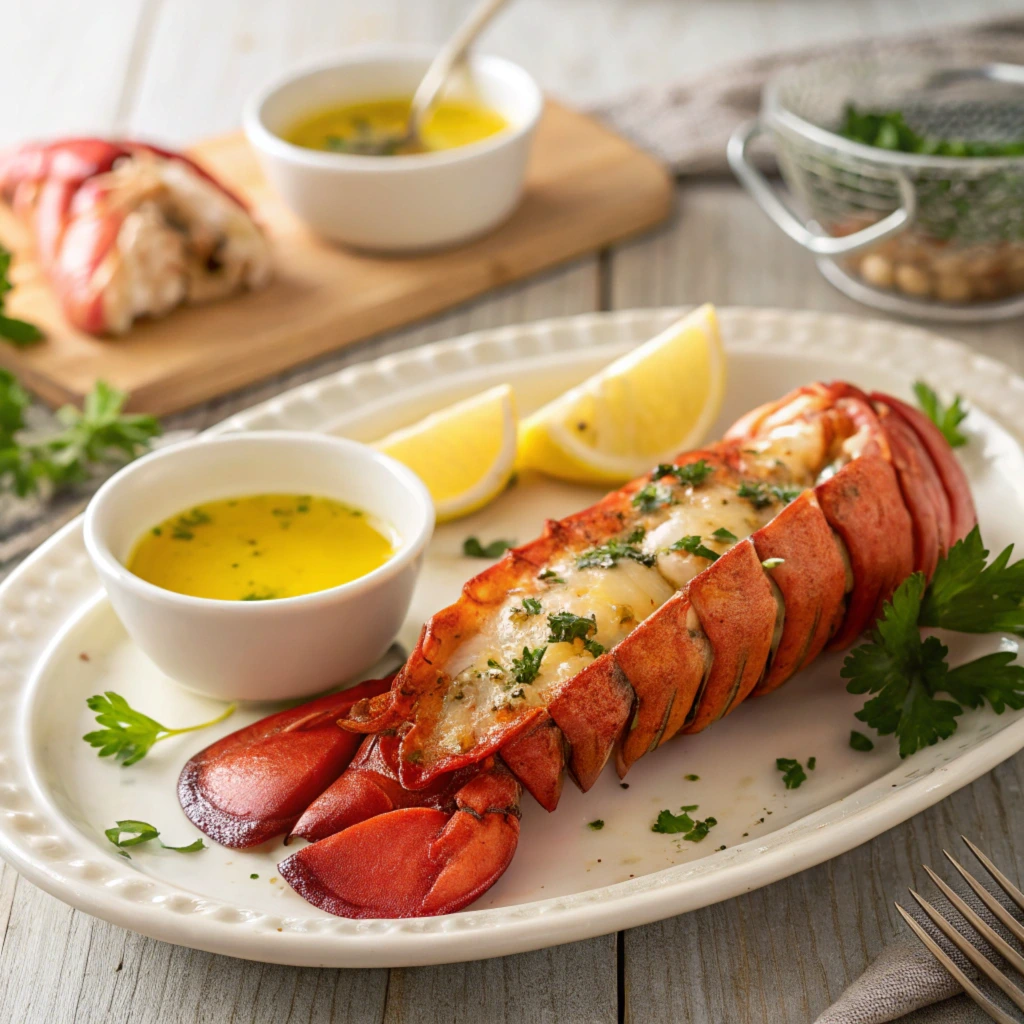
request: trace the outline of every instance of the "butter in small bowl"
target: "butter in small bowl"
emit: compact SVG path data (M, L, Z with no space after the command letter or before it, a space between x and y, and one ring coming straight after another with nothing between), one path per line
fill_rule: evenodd
M133 640L163 672L187 688L217 699L263 701L306 697L357 677L383 656L404 621L434 523L433 502L421 481L403 465L357 442L322 435L280 431L241 433L170 447L129 464L102 486L85 512L85 545L115 611Z

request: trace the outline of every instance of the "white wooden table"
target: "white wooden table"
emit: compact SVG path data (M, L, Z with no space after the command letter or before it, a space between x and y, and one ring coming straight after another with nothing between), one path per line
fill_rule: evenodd
M1024 873L1023 754L930 810L844 856L757 892L656 925L517 957L436 968L365 971L298 969L250 963L163 944L90 918L45 895L0 863L0 1023L133 1022L449 1022L808 1022L902 929L891 904L910 884L925 885L921 862L936 862L961 831L976 838L1018 882ZM139 133L178 144L237 127L241 102L252 89L289 65L377 39L439 41L466 10L466 0L53 0L8 0L3 29L6 102L0 105L0 144L65 132ZM732 182L682 182L674 221L655 233L290 375L183 415L173 425L203 426L288 386L357 360L480 328L590 310L697 302L794 307L865 313L822 282L808 257L780 237ZM1014 0L579 0L520 0L490 31L482 46L523 63L551 93L579 105L613 96L635 85L660 82L746 54L1010 12ZM1024 371L1024 332L1018 323L945 331Z

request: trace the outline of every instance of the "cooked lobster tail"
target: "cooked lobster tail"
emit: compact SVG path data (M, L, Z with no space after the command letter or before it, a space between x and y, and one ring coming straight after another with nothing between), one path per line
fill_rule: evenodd
M771 692L828 648L844 647L871 625L896 586L913 571L931 574L940 556L975 524L967 480L941 435L927 419L897 399L837 383L808 386L746 415L715 446L685 455L624 487L582 513L547 525L544 534L469 581L457 602L433 616L388 693L378 689L350 702L341 724L352 736L368 733L350 767L332 782L321 777L292 834L316 841L281 864L282 875L310 902L342 916L415 916L453 911L473 900L500 876L517 845L519 784L549 810L556 808L566 770L584 791L592 786L613 752L620 777L641 757L678 734L697 732L735 710L748 696ZM294 806L266 807L276 829Z
M188 157L144 143L74 137L50 144L33 143L0 155L0 196L31 230L39 258L70 324L96 335L124 333L139 316L160 316L181 303L202 302L266 283L272 270L267 240L239 198Z

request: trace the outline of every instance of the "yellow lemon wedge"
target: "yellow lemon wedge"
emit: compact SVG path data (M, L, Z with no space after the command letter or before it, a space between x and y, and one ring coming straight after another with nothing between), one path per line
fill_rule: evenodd
M438 520L443 522L469 514L488 503L507 486L514 470L516 455L517 419L513 389L508 384L498 386L432 414L415 424L397 431L375 443L374 447L409 467L424 481L434 501Z
M658 335L526 418L519 427L519 465L572 481L620 484L681 453L700 444L720 411L726 380L726 361L714 308L704 304Z

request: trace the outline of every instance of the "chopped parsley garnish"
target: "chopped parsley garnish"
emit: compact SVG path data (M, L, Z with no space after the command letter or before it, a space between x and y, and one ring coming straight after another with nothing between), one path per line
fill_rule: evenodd
M807 778L806 772L798 760L790 758L776 758L776 769L783 773L783 781L786 789L797 789ZM809 762L808 767L812 767Z
M577 640L582 640L584 649L596 658L605 652L605 648L590 637L597 632L596 616L583 617L567 611L548 615L549 632L548 643L573 643Z
M874 743L869 737L855 730L851 730L849 741L849 746L853 749L860 752L868 752L874 749Z
M106 691L104 695L93 695L85 701L90 710L96 713L96 722L104 728L85 734L82 738L92 746L99 748L98 757L115 756L125 766L133 765L146 756L154 743L173 736L201 729L219 723L231 715L236 708L235 704L229 705L223 713L210 721L193 726L175 729L168 728L146 715L132 708L124 698L112 691Z
M662 507L676 503L671 490L653 483L648 483L634 494L632 501L633 506L637 508L643 513L651 513Z
M532 598L523 598L522 606L511 609L511 614L513 617L520 616L532 616L540 614L542 610L542 606L539 600Z
M616 562L625 559L631 560L648 567L654 566L657 557L652 553L646 553L636 546L637 531L633 531L625 542L614 539L603 545L593 548L579 556L576 563L577 568L589 568L593 567L610 568L614 566Z
M701 543L701 537L697 535L684 536L671 545L669 550L674 551L683 551L706 559L710 561L715 561L720 557L718 553L708 548Z
M695 462L681 466L666 464L659 464L651 474L653 480L658 480L671 475L679 484L697 486L704 482L714 471L714 467L703 458Z
M978 708L987 702L998 715L1007 707L1024 709L1024 665L1015 664L1015 651L998 651L951 669L947 661L948 648L935 636L922 637L918 627L925 626L972 633L1009 632L1024 636L1024 561L1009 563L1012 545L986 565L987 553L977 527L964 539L958 542L938 564L929 587L921 573L915 573L899 586L873 629L871 642L859 646L849 653L841 671L849 692L874 694L855 716L882 735L896 734L902 758L953 734L964 708ZM942 692L953 700L938 698Z
M797 498L803 491L799 488L789 488L777 485L767 485L762 481L743 481L737 491L738 497L749 500L755 509L764 509L776 501L788 504Z
M599 831L604 828L605 822L601 819L596 819L588 823L587 827L594 831Z
M772 557L762 561L762 567L767 570L771 570L785 563L785 559L780 557Z
M539 580L549 583L565 584L565 580L561 577L552 569L546 569L537 575Z
M638 526L625 538L625 543L629 545L638 544L642 542L646 535L646 529L642 526Z
M469 536L463 541L462 549L464 556L486 559L497 559L515 545L513 540L497 539L485 545L475 536Z
M813 756L808 759L807 764L807 770L814 770L816 767L816 757Z
M486 663L488 667L501 673L504 674L504 669L494 658L489 658Z
M700 842L707 836L712 827L718 824L714 817L709 816L702 821L691 818L686 807L681 809L679 814L673 814L668 808L659 812L656 822L650 827L653 832L665 834L680 834L683 840L694 842ZM694 804L690 809L696 809Z
M114 827L105 830L104 835L116 847L121 856L131 859L125 848L136 846L159 838L160 833L154 826L141 820L125 819L117 821ZM181 846L171 846L160 841L159 845L165 849L181 853L197 852L206 848L201 837L191 843Z
M532 648L523 647L522 658L511 658L514 680L523 686L532 683L539 673L541 662L548 647Z
M757 510L766 507L772 503L773 499L763 482L757 481L751 482L743 481L737 490L738 497L746 499L750 501Z
M249 879L258 879L260 874L256 873L251 873L249 877L251 878Z
M738 537L726 528L722 527L715 530L711 535L715 539L724 543L732 543L738 541Z
M952 403L948 406L943 405L935 391L922 381L917 381L914 385L913 389L918 402L924 412L937 426L951 447L960 447L967 443L968 437L958 429L961 422L966 418L969 410L962 406L962 397L956 394Z
M683 777L687 781L699 781L700 776L695 774L688 774Z

